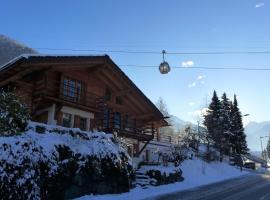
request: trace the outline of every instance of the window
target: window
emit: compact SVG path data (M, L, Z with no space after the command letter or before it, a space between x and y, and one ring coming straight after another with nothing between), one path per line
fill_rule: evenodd
M105 99L106 101L110 101L111 99L112 93L110 89L110 88L107 87L105 91Z
M114 128L119 129L121 128L121 114L119 112L115 112L114 115Z
M62 125L65 127L71 127L72 126L71 122L72 118L72 115L67 113L63 113L62 121Z
M62 90L63 90L62 94L64 98L77 102L82 102L80 101L84 100L85 94L85 86L81 81L70 79L72 78L64 77L63 80L63 86Z

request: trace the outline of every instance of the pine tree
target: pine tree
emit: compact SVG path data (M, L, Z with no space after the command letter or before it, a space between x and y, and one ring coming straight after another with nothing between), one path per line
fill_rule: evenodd
M231 112L231 118L232 116L231 123L231 131L233 136L232 137L232 143L234 152L238 154L246 154L248 151L246 139L246 134L245 136L241 113L238 107L238 102L235 94Z
M216 91L214 91L213 95L212 100L204 117L204 122L203 122L206 127L208 131L209 137L210 138L213 140L215 145L220 151L222 154L222 148L223 150L222 144L223 146L222 130L221 111L221 103L216 93Z
M235 136L233 132L233 130L237 130L233 127L235 126L234 124L236 123L233 123L234 118L233 107L233 102L231 101L229 102L230 106L230 134L231 134L229 139L231 151L233 151L230 153L235 154L236 152L236 145L235 147L236 143L235 140L236 140Z
M223 93L222 97L221 98L221 113L220 111L221 116L222 134L222 138L224 138L224 143L223 150L228 154L230 150L231 146L230 137L231 139L231 103L229 99L227 97L226 93Z
M2 90L0 90L0 135L5 136L7 136L19 134L23 131L25 131L29 119L29 115L27 106L23 102L14 92L10 92L10 91L6 92Z

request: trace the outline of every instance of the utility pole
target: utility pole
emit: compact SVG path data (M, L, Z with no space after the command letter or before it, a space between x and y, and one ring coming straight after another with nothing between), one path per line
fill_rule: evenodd
M263 138L267 138L268 137L269 139L269 136L260 136L261 149L261 153L263 160L267 161L265 157L263 147L262 140Z

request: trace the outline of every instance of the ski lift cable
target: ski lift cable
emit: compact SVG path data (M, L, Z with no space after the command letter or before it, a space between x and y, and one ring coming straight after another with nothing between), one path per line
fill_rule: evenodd
M35 49L39 50L58 51L66 51L85 52L90 52L109 53L114 53L133 54L152 54L161 55L162 53L163 52L155 51L139 51L119 50L107 50L87 49L82 49L62 48L53 48L41 47L37 47L33 49ZM174 52L166 51L166 54L169 55L221 55L232 54L230 55L237 54L235 55L244 54L270 54L270 51L220 51L194 52L184 52L186 51L180 52Z
M212 70L236 70L253 71L270 71L270 67L268 68L263 68L256 66L258 67L253 66L255 67L205 67L201 66L183 67L179 67L173 66L170 68L179 69L185 69L189 70L195 69ZM118 65L121 67L129 67L146 68L157 68L157 66L151 65Z

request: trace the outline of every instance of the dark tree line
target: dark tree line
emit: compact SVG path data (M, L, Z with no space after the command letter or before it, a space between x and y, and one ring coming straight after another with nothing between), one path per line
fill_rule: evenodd
M212 100L209 106L206 114L204 117L204 124L208 131L208 135L214 142L215 147L220 151L221 155L226 154L246 154L248 151L247 145L246 138L244 131L242 119L242 115L239 109L237 99L235 94L233 101L228 99L226 93L224 93L220 100L215 90L213 94Z

